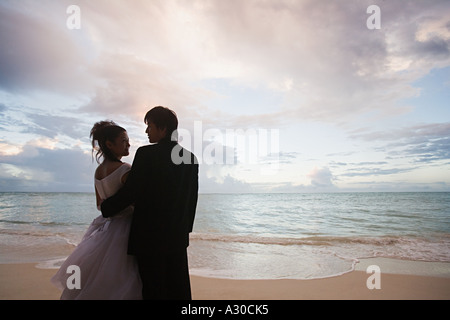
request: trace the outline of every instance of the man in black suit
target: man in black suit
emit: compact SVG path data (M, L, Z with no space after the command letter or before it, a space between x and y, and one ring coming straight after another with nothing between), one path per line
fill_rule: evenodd
M147 112L144 120L148 126L146 132L152 145L140 147L137 151L126 183L115 195L105 200L101 205L102 215L106 217L111 217L128 206L134 203L134 213L129 236L128 253L136 256L143 285L143 299L178 299L191 300L191 293L187 254L187 248L189 244L189 233L192 231L198 196L198 162L196 157L177 143L176 131L178 123L175 113L166 107L156 107Z

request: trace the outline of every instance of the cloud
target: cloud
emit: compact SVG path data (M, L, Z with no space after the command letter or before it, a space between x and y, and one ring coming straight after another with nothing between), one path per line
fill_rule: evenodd
M258 162L261 164L290 164L294 163L297 158L299 157L300 153L298 152L285 152L282 151L278 152L270 153L266 156L261 158Z
M224 3L215 3L207 7L205 23L215 36L211 41L216 51L222 54L221 64L232 72L222 75L242 84L275 90L283 87L284 101L279 112L274 112L271 117L278 121L288 118L292 120L307 119L339 123L355 120L359 115L376 110L379 114L390 115L411 110L396 103L399 99L417 95L417 90L410 86L411 82L427 73L432 68L447 65L450 59L442 54L449 40L441 34L436 34L434 38L423 42L417 41L414 34L426 28L421 23L430 19L441 19L442 24L448 7L442 0L431 4L409 1L408 5L382 2L383 28L375 31L366 29L366 7L374 2L363 1L346 5L335 2L299 1L276 1L278 3L253 1L228 1ZM404 73L399 75L399 67L393 62L414 61L400 70Z
M59 116L44 114L32 113L24 111L24 113L31 121L33 125L26 128L24 132L40 135L51 138L54 138L59 135L66 135L74 139L80 139L81 137L86 136L88 131L83 131L79 129L84 128L84 123L78 118L73 117L69 116Z
M2 46L0 53L0 89L12 92L25 92L29 90L41 90L62 93L75 92L79 93L87 89L91 78L84 72L86 66L83 51L68 34L68 30L60 25L56 25L50 14L47 18L38 13L45 9L45 5L27 2L15 2L14 6L7 2L0 5L0 42ZM60 6L61 12L66 11Z
M2 140L0 140L0 156L4 156L17 154L21 152L22 149L19 147L15 145L8 144L8 143Z
M328 187L334 187L333 181L334 179L333 175L327 166L322 168L315 167L314 169L307 174L307 177L311 179L311 185L314 187L321 187L319 188Z
M364 143L366 149L382 155L379 160L358 162L344 157L356 156L358 151L348 146L326 156L343 156L343 161L327 164L310 172L311 185L297 185L293 182L279 182L278 187L300 190L317 187L332 188L341 176L355 177L373 175L383 176L449 160L449 123L413 125L388 131L375 130L371 122L416 111L403 101L421 95L416 81L434 69L446 67L450 64L450 7L447 0L423 1L378 1L366 0L342 3L337 1L291 0L267 1L248 0L212 1L153 1L135 0L132 5L125 1L76 1L81 9L81 30L66 29L66 8L73 2L65 1L4 1L0 3L0 84L1 160L11 181L39 181L38 172L49 173L42 181L64 182L52 174L42 157L54 157L69 162L71 152L81 152L76 145L81 141L88 147L88 132L94 121L112 119L143 136L142 119L147 110L156 105L166 105L176 110L183 127L190 129L194 121L202 120L206 128L226 129L273 128L292 134L291 128L309 122L321 122L324 127L339 126L350 132L347 138ZM221 171L206 167L202 182L213 190L233 189L237 190L264 189L267 185L248 184L227 167ZM268 155L261 161L270 163L275 157L280 164L291 168L298 164L294 137L282 138L282 145L293 145L290 150ZM367 7L373 4L381 6L381 30L370 30L366 28ZM45 105L40 98L49 93L65 102ZM59 177L59 163L47 159ZM51 141L53 150L35 141ZM295 134L316 135L296 129ZM360 131L349 131L356 125L363 127ZM71 163L78 170L88 170ZM233 154L234 166L239 159Z
M341 124L358 119L359 115L374 111L386 115L408 112L409 107L396 104L399 99L415 96L418 91L409 84L433 69L449 64L448 4L444 1L422 2L417 1L381 2L382 26L381 30L368 30L366 26L367 8L374 1L362 1L343 4L337 2L297 1L201 1L189 2L167 1L134 1L133 6L124 2L98 1L77 1L81 9L82 25L80 30L72 31L65 28L65 2L39 4L32 2L15 6L0 5L1 23L0 41L8 48L0 54L1 75L0 86L8 90L34 89L57 90L81 90L90 100L79 107L82 112L98 114L120 114L139 120L148 108L155 105L166 105L178 110L181 116L191 119L209 118L210 122L244 127L249 124L265 125L310 119ZM282 95L281 102L271 110L264 109L247 116L237 116L224 110L218 110L208 104L208 99L217 95L212 88L205 89L201 84L204 79L224 79L232 83Z
M88 103L80 107L80 111L92 114L105 114L113 116L124 115L141 122L146 112L151 108L157 105L168 106L176 110L179 116L198 119L202 117L195 110L187 107L197 104L204 93L202 90L183 85L183 80L178 79L175 70L147 61L141 60L133 55L117 54L105 54L100 61L91 71L103 84L95 87L93 95Z
M408 158L415 162L419 162L426 163L450 159L450 123L433 123L413 126L395 129L388 132L384 131L366 132L359 131L349 136L354 139L360 139L378 144L379 146L374 148L378 151L386 152L390 159Z
M65 149L81 148L85 151L90 149L89 133L92 126L91 119L84 119L75 112L68 110L56 113L52 110L45 110L28 105L8 105L3 116L0 119L0 127L2 127L2 133L0 141L5 146L0 154L6 154L11 155L16 154L28 146L34 146L42 147L46 149L56 149L60 148Z
M224 177L219 178L211 176L212 177L208 177L202 174L199 179L199 192L202 193L245 193L262 192L253 186L253 185L245 182L228 175ZM200 169L204 171L204 168Z
M39 146L34 143L29 143L22 148L21 152L9 155L0 154L0 165L2 169L0 177L0 191L36 191L49 192L53 191L64 192L93 192L93 178L96 165L92 161L91 155L83 152L80 148L68 149L50 149Z
M344 173L339 176L352 177L373 176L391 175L401 173L409 172L414 170L415 168L388 169L372 168L352 168L354 169L349 169Z
M450 123L441 123L439 124L430 124L410 127L405 130L403 138L399 141L390 143L386 146L386 150L393 150L387 152L390 156L395 158L400 156L405 156L413 158L415 162L432 162L442 160L450 160Z

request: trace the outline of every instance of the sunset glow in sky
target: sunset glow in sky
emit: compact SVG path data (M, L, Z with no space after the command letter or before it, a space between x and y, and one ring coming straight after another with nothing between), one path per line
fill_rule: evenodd
M356 191L450 191L450 0L341 1L325 0L239 0L157 1L153 0L113 1L49 1L1 0L0 6L0 191L93 191L93 174L97 164L92 161L89 132L95 122L109 118L127 129L132 147L130 155L122 160L131 163L137 148L148 143L143 117L151 107L161 105L169 107L177 113L184 138L181 144L195 152L202 161L200 168L200 192L333 192ZM369 29L367 9L371 4L380 7L380 29ZM81 10L76 18L67 9L74 4ZM79 25L69 29L70 23L79 17Z

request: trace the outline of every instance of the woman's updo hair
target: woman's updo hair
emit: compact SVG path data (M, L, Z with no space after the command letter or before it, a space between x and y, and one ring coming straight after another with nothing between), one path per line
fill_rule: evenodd
M113 121L101 121L94 124L93 128L91 129L90 136L92 140L92 155L94 152L94 150L97 151L96 156L96 162L100 163L99 159L102 157L111 161L115 161L120 162L120 161L109 149L106 145L106 141L114 142L117 137L123 132L127 130L119 126Z

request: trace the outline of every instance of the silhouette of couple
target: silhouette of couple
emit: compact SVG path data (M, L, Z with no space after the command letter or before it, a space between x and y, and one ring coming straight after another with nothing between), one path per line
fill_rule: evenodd
M122 157L128 155L130 146L126 130L111 121L102 121L95 124L91 131L92 145L97 152L96 156L97 162L103 158L95 173L95 186L98 208L103 214L95 218L80 242L52 279L52 283L63 290L61 299L191 299L191 291L188 265L187 248L189 244L189 233L192 231L198 196L198 162L196 156L177 144L177 134L178 120L175 112L167 108L159 106L148 111L144 118L147 127L146 132L151 144L138 148L132 166L121 161ZM71 264L79 267L81 279L80 289L69 289L67 283L69 276L67 269ZM173 155L179 157L176 162L172 160ZM184 160L181 164L179 158Z

